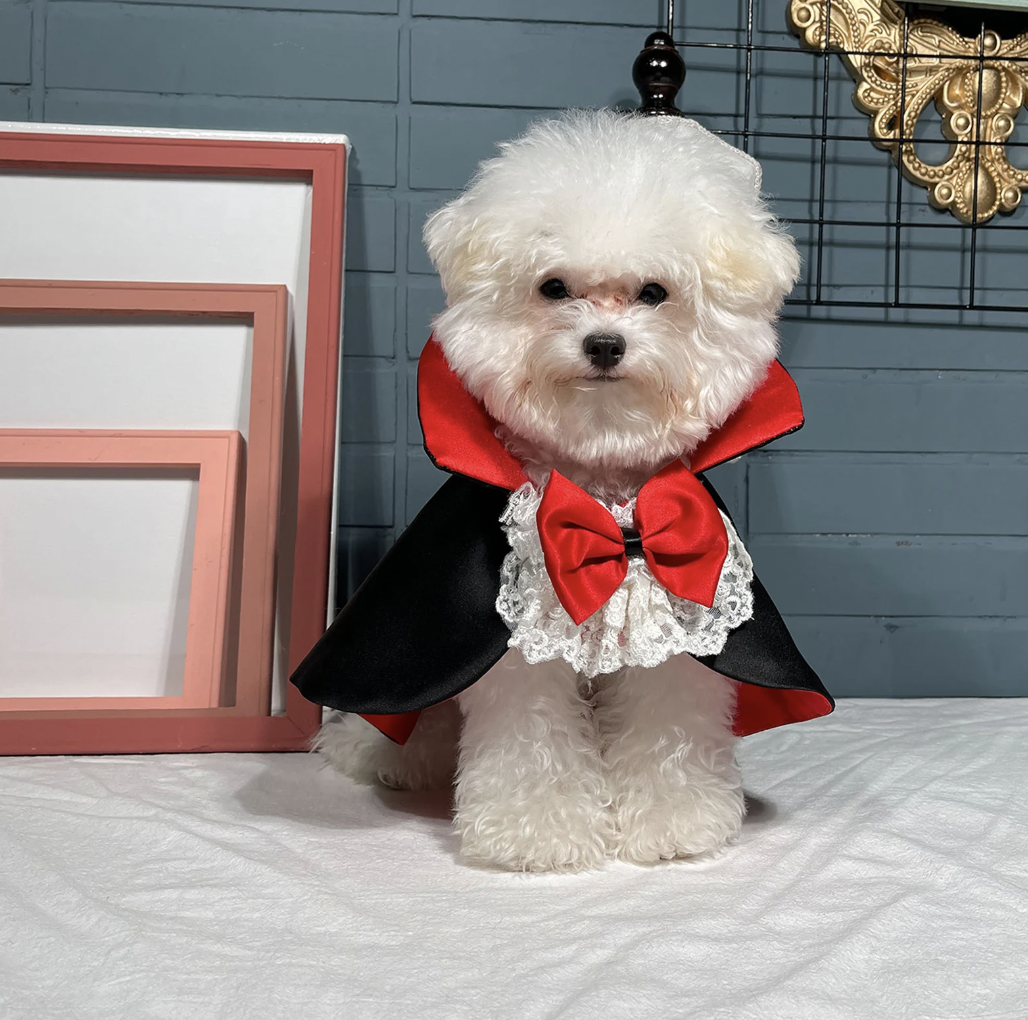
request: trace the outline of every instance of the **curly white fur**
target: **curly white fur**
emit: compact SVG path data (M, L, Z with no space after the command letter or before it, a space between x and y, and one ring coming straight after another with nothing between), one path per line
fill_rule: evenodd
M457 698L464 716L455 802L455 822L464 858L472 862L525 871L580 870L601 866L614 844L612 805L590 703L580 694L577 675L562 660L528 666L517 650L511 650L480 680Z
M562 659L529 666L518 649L511 649L485 676L456 699L465 721L460 735L454 818L463 857L470 863L521 871L573 871L597 869L610 857L643 865L715 851L738 835L745 809L731 726L735 686L685 654L652 668L635 667L599 678L599 686L586 685ZM358 781L408 789L440 789L452 782L454 754L458 746L453 701L427 710L407 745L394 744L356 716L335 715L322 729L317 747L335 767Z
M460 725L460 716L455 702L446 702L425 710L408 742L401 746L391 741L358 716L335 712L322 727L311 748L322 754L333 768L365 785L381 784L395 789L418 790L442 789L452 784L456 768L456 751Z
M447 309L434 321L435 334L452 368L501 425L500 436L522 460L538 488L555 468L606 503L628 501L657 469L692 450L758 386L776 352L775 313L799 274L796 247L761 200L759 165L688 119L633 117L600 110L537 124L483 165L465 193L429 218L424 237L447 294ZM456 782L456 827L465 859L474 863L528 871L595 869L611 856L641 864L716 850L734 837L742 823L743 803L732 732L735 686L683 653L649 668L631 667L588 680L560 659L529 665L516 647L457 700L463 717ZM457 732L451 704L428 712L405 747L391 744L358 719L336 718L321 733L320 748L336 766L356 777L414 788L449 783ZM625 345L617 365L596 367L584 339L592 334L618 335ZM664 301L645 300L649 283L667 293Z
M598 110L535 125L524 137L502 146L500 157L483 163L467 192L429 218L424 238L447 293L448 305L433 326L450 364L498 421L551 457L604 471L656 467L692 449L760 383L778 346L772 320L800 271L795 245L760 199L758 164L688 119L633 117ZM583 337L595 332L621 334L628 343L616 383L596 379L583 358ZM568 284L571 300L552 302L538 292L539 283L556 277ZM662 284L669 297L655 308L633 299L648 281Z
M651 668L630 667L601 693L596 715L617 830L617 856L638 864L716 851L739 833L744 813L742 783L735 759L732 723L735 701L735 686L686 654Z

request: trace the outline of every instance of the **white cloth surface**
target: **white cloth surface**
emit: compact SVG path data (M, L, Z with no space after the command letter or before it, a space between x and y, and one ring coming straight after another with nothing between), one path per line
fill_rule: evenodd
M616 863L601 873L552 877L473 870L457 861L446 797L361 788L302 754L0 759L0 1017L6 1020L83 1020L331 1018L335 1020L534 1020L540 1018L632 1020L1022 1020L1028 1013L1028 699L1011 700L843 701L835 716L746 738L741 755L751 811L739 843L714 859L643 868Z

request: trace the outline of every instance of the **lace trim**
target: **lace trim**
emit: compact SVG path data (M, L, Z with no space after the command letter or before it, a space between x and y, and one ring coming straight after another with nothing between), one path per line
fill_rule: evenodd
M614 672L626 666L653 667L684 651L696 656L710 656L721 652L730 632L753 616L752 562L730 521L723 515L729 538L729 549L711 609L672 595L656 581L642 557L630 557L626 578L605 606L582 624L576 626L559 602L545 569L535 516L542 495L529 483L512 493L501 520L511 548L502 565L500 590L495 607L511 631L509 647L519 647L527 662L535 663L562 658L585 677ZM607 506L620 527L632 528L635 499L623 506Z

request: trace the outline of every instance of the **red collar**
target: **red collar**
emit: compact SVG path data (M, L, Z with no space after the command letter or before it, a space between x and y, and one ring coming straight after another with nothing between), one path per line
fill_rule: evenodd
M527 479L521 464L496 437L497 423L469 392L447 363L439 344L431 338L420 356L418 382L419 412L427 452L437 466L509 490L518 489ZM801 403L796 385L782 365L774 361L764 382L728 419L723 426L702 442L690 459L690 469L697 474L799 429L804 421Z

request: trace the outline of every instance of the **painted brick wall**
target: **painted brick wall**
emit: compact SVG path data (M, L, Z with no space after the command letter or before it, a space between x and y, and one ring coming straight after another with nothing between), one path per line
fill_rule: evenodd
M347 263L340 553L342 586L351 590L441 481L420 449L413 385L416 359L443 299L419 240L425 215L455 193L494 144L555 108L631 103L630 64L663 5L649 0L197 0L182 5L154 0L0 0L0 119L346 132L354 142ZM1023 317L793 308L782 323L785 360L802 388L809 425L795 436L722 470L718 482L747 534L757 566L809 657L840 695L1028 694L1023 668L1028 648L1028 350ZM824 228L819 261L816 226L793 227L806 257L807 279L796 293L810 294L820 261L823 297L878 301L893 278L890 231L865 225L894 207L898 185L907 208L901 240L903 296L930 302L952 292L968 275L967 234L938 230L939 217L866 140L866 120L852 109L849 80L833 60L829 100L833 135L823 197L815 166L820 144L798 136L818 128L821 71L784 30L785 0L760 0L755 33L788 51L755 55L749 126L784 136L749 140L780 213L800 221L824 212L855 226ZM744 98L742 58L734 52L691 49L682 105L707 125L742 140ZM1022 300L1026 262L1019 215L982 235L977 270L996 301ZM689 0L680 14L685 36L695 41L741 41L744 5L732 0ZM929 123L924 152L939 150Z

